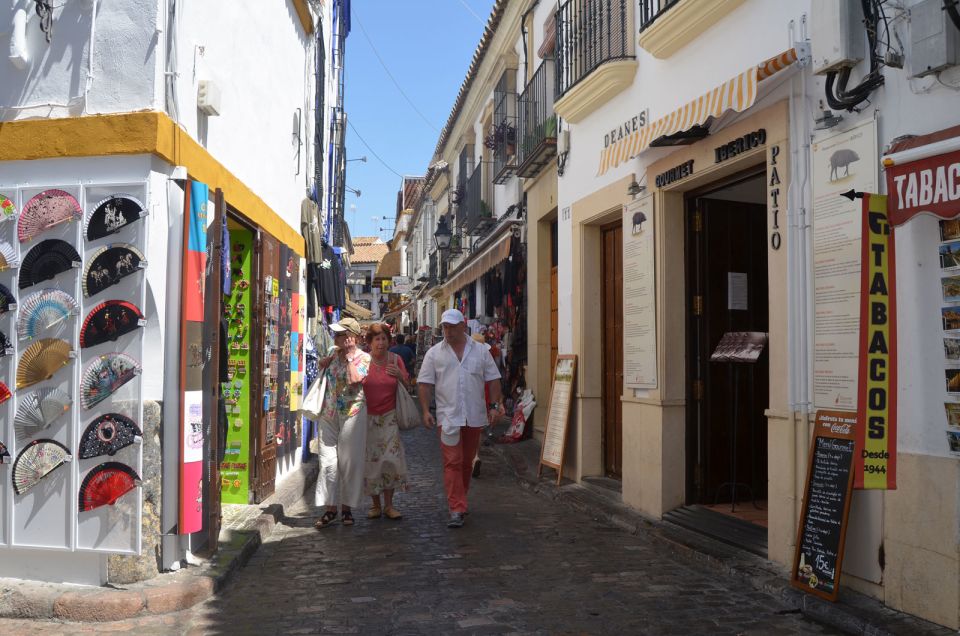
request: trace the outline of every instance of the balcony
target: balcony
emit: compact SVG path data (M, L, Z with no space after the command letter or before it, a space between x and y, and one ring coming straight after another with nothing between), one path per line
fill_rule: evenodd
M632 20L634 12L632 3L627 0L569 0L556 12L556 96L555 111L570 123L578 122L631 84L636 74L637 63L634 57Z
M517 95L515 90L516 74L514 70L507 70L502 76L494 92L494 102L493 125L489 135L484 139L484 144L493 151L493 182L497 184L504 184L516 173L516 151L517 131L516 127L517 113Z
M679 50L695 41L697 37L717 23L744 2L744 0L711 0L705 3L698 0L640 0L638 15L640 32L638 44L657 58L667 59Z
M495 222L490 207L482 198L483 185L482 178L482 169L477 168L467 180L465 196L463 204L466 210L466 223L465 230L468 235L479 235Z
M554 102L556 73L554 60L548 58L543 61L518 99L518 107L519 113L517 135L519 142L517 164L517 175L525 178L533 177L556 156L557 117L554 111Z

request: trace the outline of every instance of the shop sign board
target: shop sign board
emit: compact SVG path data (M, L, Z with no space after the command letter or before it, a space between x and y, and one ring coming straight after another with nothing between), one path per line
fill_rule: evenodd
M856 415L847 411L817 411L814 435L812 440L791 578L793 586L824 599L835 601L839 591L839 579L844 556L845 542L851 499L854 470Z
M896 436L897 394L895 246L892 228L887 219L887 196L865 193L862 199L862 231L860 357L858 403L857 456L855 463L855 487L867 489L896 489Z
M381 292L384 294L388 294L393 293L393 285L392 280L381 280Z
M561 482L566 435L568 429L570 409L573 393L573 388L576 376L577 356L573 354L563 354L557 356L553 377L550 401L548 409L548 418L538 470L538 477L544 465L553 468L557 471L557 484Z
M656 388L658 382L657 361L655 239L654 196L651 194L624 207L623 218L623 369L624 385L629 388L650 389Z
M889 198L889 208L890 222L894 225L900 225L919 213L929 213L944 219L956 216L960 200L960 150L886 168L886 179Z
M413 286L413 281L411 277L405 276L394 276L392 279L393 289L393 293L402 294L408 294L412 292Z

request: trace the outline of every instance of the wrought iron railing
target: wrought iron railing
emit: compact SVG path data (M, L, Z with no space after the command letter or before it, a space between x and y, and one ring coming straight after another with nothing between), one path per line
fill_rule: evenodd
M557 97L563 95L603 63L613 60L633 58L632 31L630 25L633 8L628 0L568 0L556 13L557 38L556 43Z
M493 141L493 183L503 184L514 174L516 166L517 118L517 96L515 88L516 79L515 70L510 69L503 73L494 92L494 108L492 129L489 133Z
M493 218L489 206L482 199L483 186L482 175L483 169L479 167L473 171L466 183L465 204L467 217L465 231L471 235L476 234Z
M680 0L639 0L638 23L638 27L641 32L648 27L662 14L676 4Z
M557 117L554 108L555 82L556 77L554 60L548 58L543 61L520 96L518 102L518 175L522 177L533 177L556 155Z

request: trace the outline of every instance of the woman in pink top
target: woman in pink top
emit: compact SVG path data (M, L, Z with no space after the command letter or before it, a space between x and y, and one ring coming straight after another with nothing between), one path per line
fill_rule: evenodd
M364 391L367 403L368 425L366 447L366 463L364 477L364 490L372 499L372 506L368 513L368 518L375 519L383 515L392 520L400 519L402 515L393 505L394 490L407 490L407 470L396 417L396 393L400 382L404 390L408 389L409 378L401 357L388 351L391 340L388 325L374 324L367 331L366 340L370 347L371 362L368 374L364 381ZM383 507L380 499L383 494Z

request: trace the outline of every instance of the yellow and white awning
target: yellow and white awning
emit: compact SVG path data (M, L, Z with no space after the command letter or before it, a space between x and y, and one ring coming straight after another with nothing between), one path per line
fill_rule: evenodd
M790 49L750 68L651 124L643 127L604 149L601 154L598 176L636 156L648 148L653 141L663 136L671 135L705 123L710 117L717 118L728 111L741 112L754 105L758 92L758 83L794 63L798 59L796 49Z

